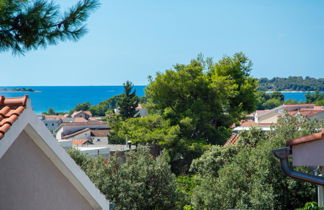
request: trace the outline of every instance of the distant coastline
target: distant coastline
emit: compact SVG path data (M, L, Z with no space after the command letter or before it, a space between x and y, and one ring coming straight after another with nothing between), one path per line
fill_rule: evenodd
M314 91L296 91L292 90L280 91L273 90L269 90L264 92L269 93L277 92L284 93L301 93L312 92L316 92Z
M31 88L0 88L0 92L3 93L29 93L40 92L42 91L38 91Z

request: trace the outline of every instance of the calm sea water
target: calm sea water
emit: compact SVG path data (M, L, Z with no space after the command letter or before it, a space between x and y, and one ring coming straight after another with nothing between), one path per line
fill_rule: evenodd
M84 102L88 102L94 105L111 97L123 93L123 86L30 86L28 87L24 86L24 88L31 88L40 92L20 93L0 92L0 94L9 97L15 97L22 96L26 94L30 96L32 102L32 106L35 112L39 114L46 111L50 108L54 108L55 111L60 112L65 112L69 111L75 107L76 105ZM305 101L305 92L295 92L293 93L283 93L285 97L285 100L290 99L294 99L298 101ZM145 86L135 86L136 92L138 96L144 96L144 90ZM15 87L0 87L1 88L17 88Z
M19 92L0 92L0 94L9 97L15 97L22 96L27 94L31 98L32 106L34 111L39 114L46 111L50 108L54 108L55 111L60 112L66 112L74 108L78 104L85 102L88 102L94 105L111 97L123 93L123 86L27 86L29 87L23 86L26 88L31 88L40 92L17 93ZM144 96L144 90L145 86L133 86L136 90L136 94L139 96ZM15 87L0 87L1 88L17 88Z

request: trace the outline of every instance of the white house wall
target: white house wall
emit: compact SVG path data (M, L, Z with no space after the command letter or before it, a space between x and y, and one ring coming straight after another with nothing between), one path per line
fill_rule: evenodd
M51 161L25 132L22 132L13 144L0 160L0 209L22 209L27 210L44 209L48 210L61 209L71 209L88 210L93 209L87 201L55 166Z

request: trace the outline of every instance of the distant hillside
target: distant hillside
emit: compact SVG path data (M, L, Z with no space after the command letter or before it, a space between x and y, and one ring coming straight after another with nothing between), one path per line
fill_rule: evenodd
M264 91L316 91L314 90L324 91L324 78L319 78L319 79L308 77L302 78L304 77L298 76L290 76L292 77L285 78L275 77L271 79L264 78L260 78L259 81L259 88L257 89Z

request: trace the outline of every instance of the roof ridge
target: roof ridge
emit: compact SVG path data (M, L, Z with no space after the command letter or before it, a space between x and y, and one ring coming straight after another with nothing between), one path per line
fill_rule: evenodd
M290 140L287 142L287 146L292 146L300 144L309 142L318 140L322 139L322 138L324 134L324 129L323 129L319 132L308 135L297 138Z

